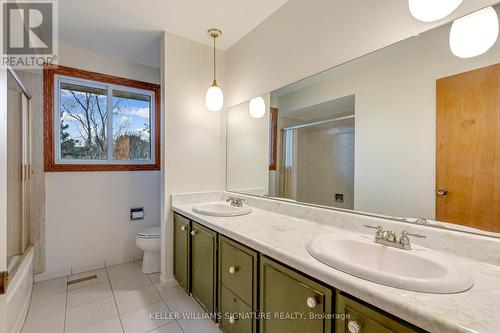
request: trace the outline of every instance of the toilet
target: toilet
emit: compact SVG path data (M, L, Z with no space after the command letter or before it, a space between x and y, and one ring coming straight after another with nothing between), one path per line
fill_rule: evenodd
M153 273L160 272L160 253L161 245L160 232L160 226L148 228L141 231L136 234L136 238L135 242L136 246L144 252L142 270L142 272L148 274Z

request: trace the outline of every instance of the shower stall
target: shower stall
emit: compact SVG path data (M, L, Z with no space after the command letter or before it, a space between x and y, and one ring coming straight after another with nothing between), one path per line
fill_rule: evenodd
M355 115L347 115L325 120L305 122L281 129L281 158L281 168L278 181L279 186L278 191L280 197L308 203L347 209L354 209L354 159L355 137Z
M20 332L28 309L33 281L33 249L30 242L30 226L31 150L30 94L17 74L12 68L8 68L7 73L7 171L7 227L7 269L4 273L3 291L6 295L7 323L7 332Z

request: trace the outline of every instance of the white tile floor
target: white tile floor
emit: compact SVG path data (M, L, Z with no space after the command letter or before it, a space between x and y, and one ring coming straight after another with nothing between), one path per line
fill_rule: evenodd
M144 275L141 271L141 262L131 262L71 276L42 282L34 285L31 302L26 321L22 333L29 333L116 333L143 333L147 332L156 333L220 333L216 325L209 319L195 319L183 318L181 314L194 313L196 318L200 318L204 312L198 304L179 287L162 290L159 285L159 274ZM67 288L66 281L96 273L99 278L71 285ZM158 319L150 319L150 313L162 312L162 317ZM177 320L167 314L178 313L181 317Z

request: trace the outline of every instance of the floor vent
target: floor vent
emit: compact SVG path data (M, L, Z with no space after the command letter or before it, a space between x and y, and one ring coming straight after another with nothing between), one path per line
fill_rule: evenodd
M71 285L82 282L94 279L97 279L97 274L92 274L94 275L91 275L80 278L73 280L66 281L68 286Z

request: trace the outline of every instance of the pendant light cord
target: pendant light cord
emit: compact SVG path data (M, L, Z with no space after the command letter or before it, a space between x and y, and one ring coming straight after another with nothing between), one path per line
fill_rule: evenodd
M213 36L213 58L214 76L214 81L213 83L216 87L216 38L217 37Z

